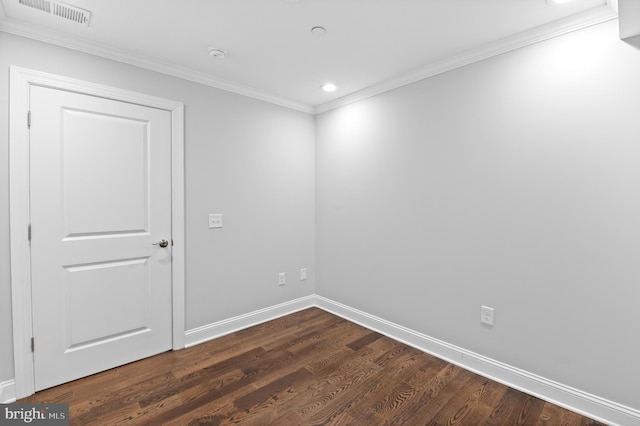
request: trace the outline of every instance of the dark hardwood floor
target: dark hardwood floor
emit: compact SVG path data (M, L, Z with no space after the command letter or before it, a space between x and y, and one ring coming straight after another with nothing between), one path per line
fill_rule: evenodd
M17 402L44 403L70 403L71 425L147 424L152 425L363 425L535 425L542 426L602 424L487 379L316 308L312 308L184 350L165 353L37 393Z

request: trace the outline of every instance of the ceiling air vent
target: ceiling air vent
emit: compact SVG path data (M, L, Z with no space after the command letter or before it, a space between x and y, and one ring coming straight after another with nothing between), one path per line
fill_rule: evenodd
M19 0L20 4L66 19L77 23L89 25L91 16L91 12L87 10L79 8L75 6L54 0Z

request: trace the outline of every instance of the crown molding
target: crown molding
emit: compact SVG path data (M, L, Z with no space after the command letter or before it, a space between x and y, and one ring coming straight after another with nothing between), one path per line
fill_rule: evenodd
M410 73L404 74L329 102L316 106L314 113L318 114L372 97L377 95L445 72L524 47L617 18L617 13L610 0L607 4L560 20L531 29L501 40L440 61Z
M617 0L608 0L607 4L515 35L443 60L406 74L379 83L329 102L314 106L281 97L256 89L173 64L142 56L130 54L120 50L55 32L32 27L21 21L7 18L0 2L0 31L48 43L120 62L216 88L306 113L318 114L372 97L385 92L461 67L495 56L617 18Z
M193 70L174 64L139 55L133 55L123 51L92 42L31 26L24 22L9 18L3 19L2 4L0 1L0 31L74 50L146 69L245 96L277 105L307 113L314 114L315 110L312 106L273 95L269 93Z

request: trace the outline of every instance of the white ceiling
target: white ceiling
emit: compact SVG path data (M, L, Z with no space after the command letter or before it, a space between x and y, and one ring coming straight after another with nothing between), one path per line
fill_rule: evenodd
M581 27L614 18L616 14L611 0L578 0L564 5L550 5L544 0L67 0L70 4L93 12L89 26L66 20L20 4L20 0L0 0L0 30L46 41L156 70L309 112L321 111L447 70L480 59ZM216 60L207 54L210 47L223 49L229 52L225 60ZM335 82L339 90L330 94L321 91L318 86L327 81ZM313 26L324 26L327 31L323 37L314 36L310 31Z

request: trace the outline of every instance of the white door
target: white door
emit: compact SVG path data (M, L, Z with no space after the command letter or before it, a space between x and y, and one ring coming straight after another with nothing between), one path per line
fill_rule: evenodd
M31 123L30 136L30 168L32 303L33 318L35 389L40 390L168 350L172 348L171 272L171 117L168 111L92 96L32 85L30 96ZM161 239L169 242L165 248L157 244Z

